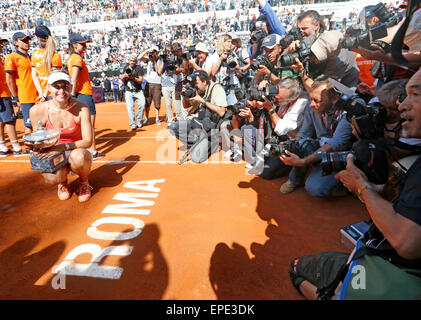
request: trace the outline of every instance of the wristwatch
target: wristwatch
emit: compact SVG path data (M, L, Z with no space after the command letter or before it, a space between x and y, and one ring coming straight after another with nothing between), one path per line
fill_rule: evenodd
M70 150L70 146L71 147L69 143L65 143L64 145L65 151Z

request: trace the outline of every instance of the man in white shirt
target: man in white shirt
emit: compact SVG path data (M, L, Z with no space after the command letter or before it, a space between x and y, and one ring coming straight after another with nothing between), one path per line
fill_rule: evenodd
M261 105L268 110L271 118L274 134L285 139L295 138L295 137L303 122L303 116L305 108L309 106L310 102L309 97L296 80L291 78L282 79L278 86L278 94L274 97L272 102L265 98L265 102ZM264 164L257 159L252 173L256 173L265 179L273 179L281 176L289 171L289 167L283 164L279 156L271 155L266 160Z

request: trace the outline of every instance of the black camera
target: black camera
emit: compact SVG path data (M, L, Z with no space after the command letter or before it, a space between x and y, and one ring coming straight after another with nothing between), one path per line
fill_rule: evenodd
M187 98L191 98L195 96L196 96L196 89L188 82L187 82L184 89L181 93L182 96Z
M239 63L239 62L236 56L233 52L228 52L226 61L229 69L235 69Z
M381 23L377 25L372 27L365 31L361 29L358 25L354 25L349 28L346 33L350 37L345 38L340 41L340 46L349 50L351 50L360 46L369 49L371 42L375 41L375 40L383 38L387 36L387 28L385 24Z
M297 58L303 63L307 62L309 60L311 52L310 48L308 47L304 41L301 41L298 48L296 52L291 54L285 54L280 57L280 63L281 67L286 67L295 64L295 59Z
M384 130L387 117L386 110L379 104L374 104L364 105L360 103L352 97L344 94L345 95L340 96L334 107L339 110L343 110L347 112L347 120L352 123L358 132L361 139L373 139L385 136L384 135Z
M164 62L167 60L169 54L167 50L165 50L163 51L159 54L159 56Z
M373 15L377 17L380 22L373 26L365 28L358 25L353 25L345 31L349 37L341 40L340 44L342 48L345 48L351 50L360 46L365 48L370 49L370 43L374 41L385 37L388 35L387 28L393 27L401 21L403 17L400 13L396 11L393 13L389 12L383 3L379 3L371 10Z
M245 102L241 101L238 101L238 102L232 105L229 105L227 108L232 114L233 115L239 114L240 112L248 107Z
M256 59L251 65L251 69L255 71L256 71L259 69L260 65L262 65L268 68L272 73L276 74L277 72L276 68L275 67L270 61L268 57L264 54L260 55L256 58Z
M279 142L275 144L270 144L270 152L273 156L278 156L286 154L286 151L288 151L295 154L301 158L302 156L303 158L303 148L301 148L299 141L294 139L289 139L285 141L280 146ZM265 147L266 148L267 144Z
M260 28L259 28L251 34L250 40L250 44L252 45L257 43L261 43L266 36L268 36L267 32L264 29Z
M265 90L261 91L260 91L256 88L251 88L249 92L246 95L246 99L250 101L259 101L264 102L263 96L265 96L268 100L272 100L279 92L279 89L277 85L269 84L263 89Z
M329 153L325 152L319 152L314 154L322 160L320 164L322 169L322 174L326 175L346 169L347 163L347 158L348 154L353 154L355 159L355 165L362 170L370 181L376 184L383 184L388 181L389 169L387 158L387 147L385 139L382 138L378 139L362 139L357 141L353 146L351 151L339 152L333 152Z
M281 39L280 44L282 48L282 49L286 49L292 42L298 40L303 41L303 39L301 31L299 28L294 27Z
M181 58L185 61L192 60L190 59L195 59L197 56L197 52L195 48L195 46L191 46L187 48L187 51L182 54Z
M173 55L167 60L167 65L166 69L168 73L175 73L178 65L178 60L177 56Z
M127 68L125 71L125 72L127 75L131 75L132 73L132 69L131 68Z

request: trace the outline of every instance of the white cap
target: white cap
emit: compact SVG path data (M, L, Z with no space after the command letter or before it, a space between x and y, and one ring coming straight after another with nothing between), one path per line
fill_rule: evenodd
M151 49L152 51L156 51L159 52L159 47L157 46L152 46Z
M51 73L50 74L48 78L47 83L47 84L51 85L58 81L63 80L69 82L71 85L72 81L69 75L66 73L62 71L55 71Z
M203 42L198 42L200 43L197 43L195 47L196 51L204 52L205 53L209 53L209 49L207 45Z

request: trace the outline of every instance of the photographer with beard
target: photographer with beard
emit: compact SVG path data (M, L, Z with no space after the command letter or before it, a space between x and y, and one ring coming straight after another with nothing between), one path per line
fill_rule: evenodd
M186 97L186 87L184 87L183 94L183 104L185 108L193 107L197 107L197 115L190 120L181 120L171 123L168 128L172 134L185 144L191 146L199 142L196 146L191 155L192 161L196 163L204 162L209 156L209 143L208 134L212 129L216 129L217 124L221 118L225 115L227 104L225 93L222 86L212 81L205 70L199 70L186 77L195 95L191 98ZM219 144L219 138L215 141L211 140L216 143L210 147L211 153L215 152Z
M296 258L291 262L289 274L295 288L308 299L372 300L389 299L397 300L421 299L421 192L421 157L416 161L406 173L398 195L393 203L386 200L373 189L368 182L367 176L355 165L353 155L348 155L346 169L339 172L335 178L341 181L348 190L358 195L365 205L371 220L370 229L357 243L355 250L351 254L338 252L327 252ZM406 138L421 138L421 71L418 71L409 81L406 86L407 96L399 106L400 117L404 120L402 134ZM364 270L364 290L360 287L355 288L352 284L358 281L359 270Z
M303 124L297 135L296 139L300 140L300 144L302 148L302 158L291 152L287 151L279 157L285 165L293 167L290 172L288 181L283 184L280 189L281 193L286 194L293 191L305 182L305 190L311 195L317 197L324 197L336 193L342 185L334 177L335 173L328 175L322 176L322 169L320 165L320 159L314 154L318 152L328 152L349 150L351 145L352 129L348 121L345 116L345 112L335 109L335 104L339 99L341 95L334 87L329 80L319 80L312 83L310 94L311 101L310 108L305 108ZM313 165L313 170L305 180L309 165ZM312 139L309 144L305 143L307 139Z
M129 120L129 124L132 130L135 130L143 126L142 120L144 111L145 101L145 97L142 88L142 83L144 79L143 69L137 65L137 60L138 60L136 55L132 55L129 60L129 64L124 68L124 73L120 75L120 79L121 79L125 87L125 99L126 107L128 112ZM138 110L135 117L135 100L138 104Z
M294 59L296 63L290 66L299 72L305 87L310 92L312 84L317 77L323 75L327 77L331 77L336 79L341 83L350 88L356 88L359 82L359 71L354 53L346 49L340 48L339 42L343 38L342 33L336 30L323 32L311 46L309 60L309 68L308 73L303 64L298 58Z

